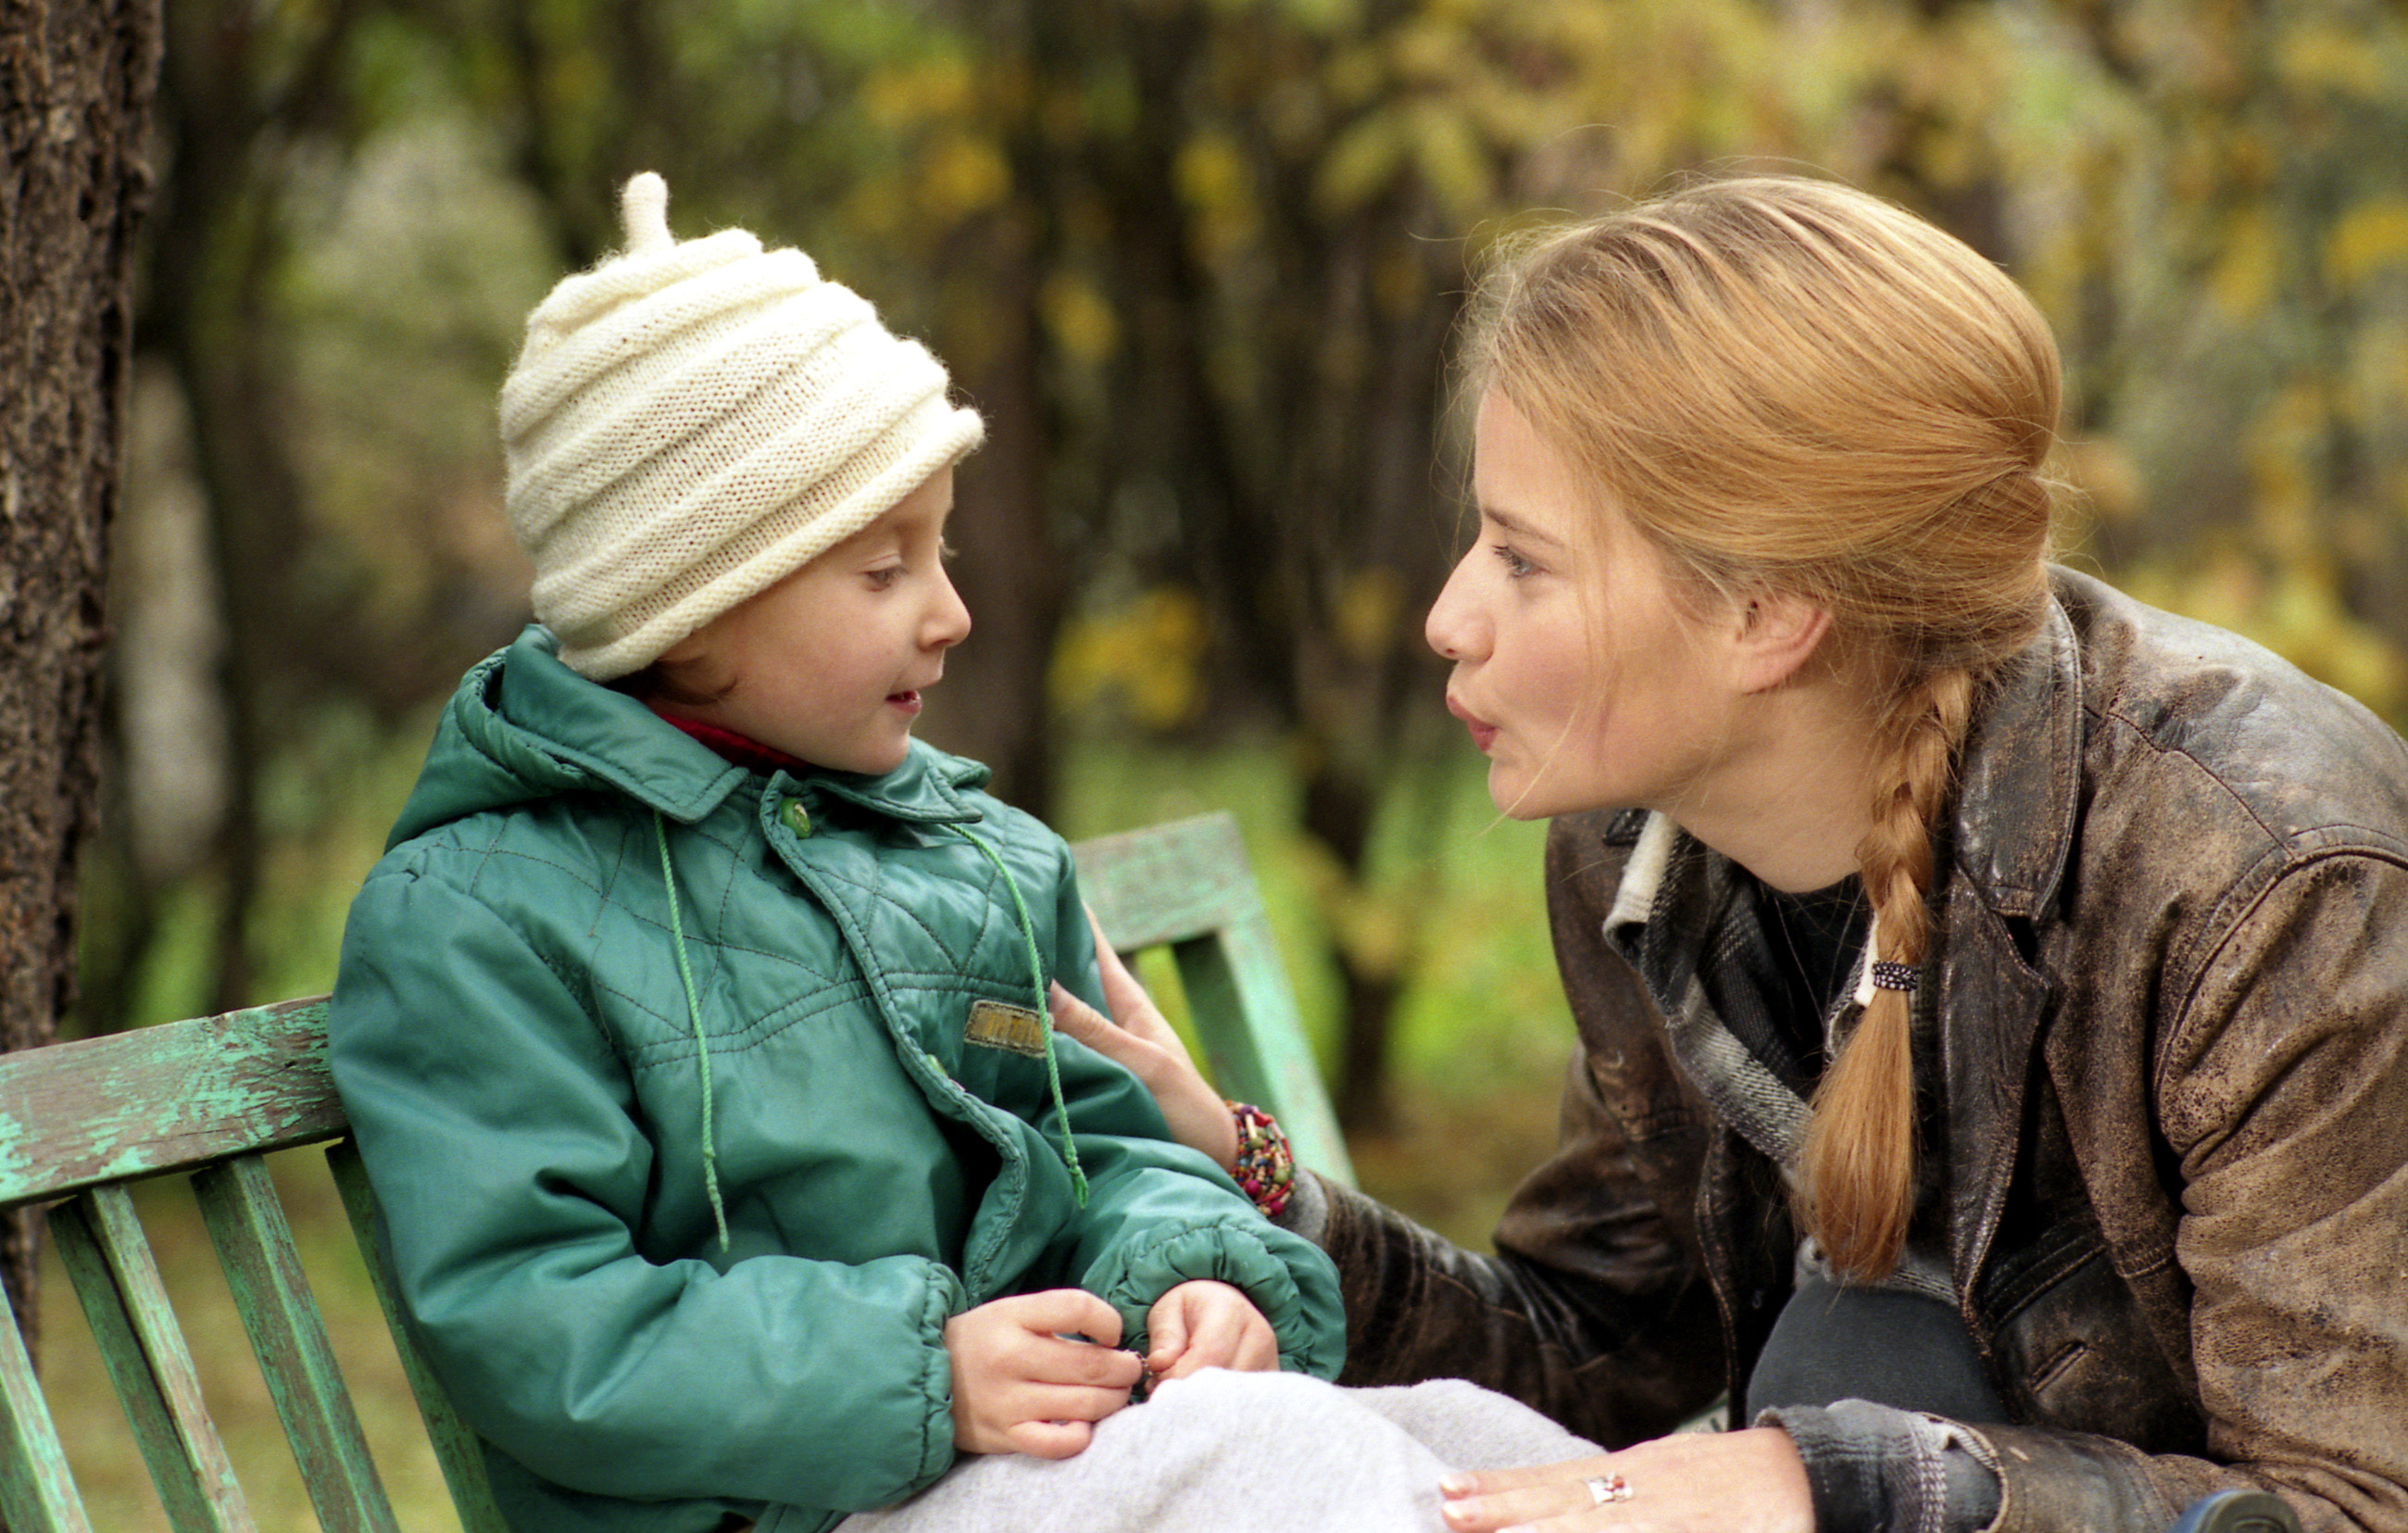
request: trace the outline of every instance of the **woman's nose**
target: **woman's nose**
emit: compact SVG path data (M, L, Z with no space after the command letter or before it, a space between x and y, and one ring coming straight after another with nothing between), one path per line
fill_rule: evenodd
M1425 620L1425 640L1437 654L1450 661L1464 660L1470 638L1472 619L1468 569L1473 550L1458 561Z

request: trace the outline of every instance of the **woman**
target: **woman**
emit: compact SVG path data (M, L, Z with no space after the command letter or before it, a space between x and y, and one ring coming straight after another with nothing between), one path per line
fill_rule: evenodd
M1961 243L1868 195L1801 180L1708 183L1550 236L1509 259L1489 283L1469 346L1480 532L1426 622L1504 813L1553 817L1546 874L1558 960L1580 1030L1558 1153L1519 1189L1488 1258L1455 1249L1367 1199L1304 1176L1283 1218L1331 1252L1345 1277L1353 1383L1468 1377L1620 1452L1448 1482L1452 1527L2160 1530L2198 1496L2230 1485L2274 1491L2312 1527L2408 1528L2408 746L2361 709L2235 637L2160 613L2048 563L2059 382L2054 344L2025 295ZM1232 1162L1231 1121L1125 977L1111 993L1122 1026L1057 1001L1062 1026L1137 1067L1192 1144ZM1727 1388L1740 1431L1662 1436Z

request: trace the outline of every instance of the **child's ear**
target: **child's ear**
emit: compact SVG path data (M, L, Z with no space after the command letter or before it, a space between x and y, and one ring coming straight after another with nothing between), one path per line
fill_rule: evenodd
M1750 595L1734 611L1733 658L1737 667L1735 681L1742 693L1768 692L1784 683L1803 667L1829 631L1831 621L1828 609L1793 593L1770 589Z
M672 705L687 709L706 708L722 700L734 687L734 679L715 674L725 667L715 663L710 624L672 644L638 674L641 679L631 690L649 706Z
M672 666L687 665L701 657L707 648L701 631L696 631L679 640L662 652L653 664Z

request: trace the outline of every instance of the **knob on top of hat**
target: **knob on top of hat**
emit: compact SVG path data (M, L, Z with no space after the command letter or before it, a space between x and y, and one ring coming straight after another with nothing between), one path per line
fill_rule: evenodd
M664 179L656 172L640 172L629 180L622 195L622 217L627 252L634 254L648 254L668 250L675 243L665 218L668 192Z

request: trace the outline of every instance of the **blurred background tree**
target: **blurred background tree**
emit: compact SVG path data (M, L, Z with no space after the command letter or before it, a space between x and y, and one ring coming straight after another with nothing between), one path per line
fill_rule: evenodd
M7 970L0 977L0 1051L48 1044L75 996L79 912L78 869L98 809L107 552L121 501L131 342L135 236L150 186L144 163L161 54L159 7L135 1L0 8L0 372L7 389L0 414L0 933L6 933ZM33 1298L43 1213L37 1208L0 1212L0 1282L32 1352L40 1329Z
M926 734L996 766L1001 792L1080 834L1233 799L1271 877L1349 1125L1380 1130L1418 1017L1441 1053L1486 1053L1517 1019L1559 1057L1566 1039L1535 914L1536 862L1518 826L1481 834L1474 760L1444 714L1419 620L1457 547L1462 462L1446 365L1460 300L1488 244L1538 219L1594 210L1687 172L1754 166L1829 173L1915 206L2010 266L2051 313L2071 365L2068 470L2087 497L2066 553L2163 603L2248 631L2398 722L2408 714L2408 14L2391 0L2200 5L2178 0L179 0L170 16L157 220L146 264L134 481L120 583L107 844L90 867L87 1028L137 1023L326 984L340 911L405 790L437 699L524 617L524 572L502 525L491 404L528 306L615 239L614 191L636 169L663 171L681 235L734 223L801 248L944 355L991 432L962 475L961 580L979 628L932 702ZM1522 903L1499 904L1462 881L1493 859Z

